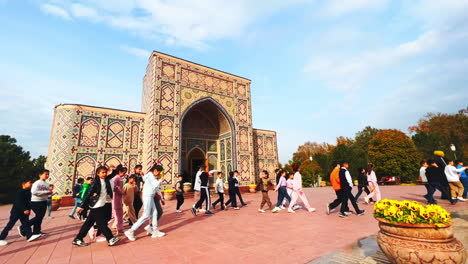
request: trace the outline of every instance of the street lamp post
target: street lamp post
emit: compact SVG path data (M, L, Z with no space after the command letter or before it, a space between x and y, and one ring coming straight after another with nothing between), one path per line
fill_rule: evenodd
M450 147L451 150L453 151L455 159L457 159L456 152L456 148L454 144L451 144Z

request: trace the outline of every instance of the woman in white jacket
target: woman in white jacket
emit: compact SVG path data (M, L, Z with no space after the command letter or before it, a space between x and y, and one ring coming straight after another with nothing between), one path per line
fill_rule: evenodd
M460 174L457 173L463 171L468 167L463 167L458 169L454 166L454 162L453 160L449 160L446 167L444 171L447 178L448 183L449 183L451 194L451 196L453 200L457 199L460 201L466 201L466 199L462 198L463 192L464 192L464 188L461 182L460 181Z

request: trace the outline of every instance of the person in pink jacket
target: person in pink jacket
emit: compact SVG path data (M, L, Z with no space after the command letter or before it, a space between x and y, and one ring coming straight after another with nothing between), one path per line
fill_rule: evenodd
M128 169L120 165L115 169L115 170L116 175L110 180L113 182L113 199L112 203L113 213L112 219L113 223L112 227L120 233L124 233L123 226L123 197L124 193L123 186L123 179Z
M365 202L369 205L370 198L375 198L373 199L377 202L381 200L381 193L378 184L377 178L375 173L374 170L373 164L368 164L367 171L367 178L369 186L370 190L371 188L371 193L365 197L364 198Z
M293 182L293 190L290 204L289 205L288 212L290 213L294 213L296 212L293 210L293 206L297 203L295 202L300 198L305 206L308 210L310 212L314 212L316 209L310 206L302 188L302 177L300 173L300 167L296 165L293 165L293 171L295 172Z

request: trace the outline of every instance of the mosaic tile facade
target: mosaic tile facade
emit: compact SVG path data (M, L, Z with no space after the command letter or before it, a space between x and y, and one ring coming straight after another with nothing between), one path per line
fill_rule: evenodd
M70 195L72 187L77 178L91 175L97 166L122 164L132 169L137 164L142 164L145 171L156 162L161 164L165 167L164 185L173 185L176 176L185 169L189 152L195 148L199 149L209 166L227 172L237 169L240 173L241 184L246 185L254 182L260 169L275 170L277 163L276 132L253 129L249 80L154 51L150 58L143 81L142 106L141 112L134 112L79 105L58 105L55 109L48 155L47 167L51 170L51 179L60 195ZM194 134L190 127L183 127L184 117L194 116L194 112L200 104L210 108L209 119L221 121L206 125L208 132L216 131L216 134L199 132Z

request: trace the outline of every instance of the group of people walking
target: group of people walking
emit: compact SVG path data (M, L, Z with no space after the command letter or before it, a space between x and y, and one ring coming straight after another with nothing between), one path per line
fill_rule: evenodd
M77 246L88 246L84 239L88 235L92 241L107 241L110 247L122 240L117 236L122 233L131 241L136 241L135 232L145 224L144 231L154 239L166 235L158 229L158 222L163 214L162 207L165 203L162 188L163 167L155 164L145 175L141 165L135 166L133 174L127 175L128 168L119 165L111 170L104 166L96 168L95 177L79 178L72 191L75 204L68 217L80 219L83 223L72 243ZM9 232L18 220L22 223L18 228L19 235L31 242L47 234L41 231L41 225L53 193L53 186L47 182L49 171L44 169L38 175L39 179L33 183L27 179L21 181L21 190L16 194L8 223L0 234L0 246L8 244L6 240ZM339 217L347 218L353 212L349 209L348 202L352 204L355 215L364 215L366 211L359 208L357 201L365 191L363 201L368 204L381 200L381 194L373 165L368 163L367 169L358 168L357 195L352 194L353 184L347 160L336 164L330 175L330 182L337 198L325 206L328 215L340 205ZM285 209L292 214L298 209L304 207L310 212L317 211L309 203L302 187L301 167L294 165L292 173L279 169L275 170L276 176L276 187L270 179L268 170L261 171L255 188L263 195L258 212L265 213L264 205L274 214ZM239 171L231 171L227 179L229 199L224 201L224 172L208 171L203 164L196 173L194 179L194 196L196 203L189 209L195 217L202 211L206 215L213 215L213 210L219 204L221 210L227 210L229 205L235 210L239 210L237 197L242 207L246 206L239 189ZM437 160L421 161L420 179L425 185L428 193L424 196L429 204L437 204L433 196L436 189L442 193L442 198L448 199L453 204L459 201L466 202L468 178L465 171L468 167L463 165L462 161L447 160L440 156ZM174 186L177 201L176 212L181 214L184 198L183 178L181 174ZM209 190L210 177L215 177L214 190L219 198L212 203ZM268 193L273 190L278 193L275 206L271 201ZM34 218L28 219L32 210L35 214ZM128 223L129 229L124 231L124 223Z
M459 160L455 161L450 159L446 159L442 156L438 156L434 159L425 161L421 161L419 180L425 184L427 192L424 196L428 204L437 204L437 202L434 198L434 194L437 189L441 192L441 199L449 200L452 204L456 204L458 201L465 202L467 197L468 187L468 178L465 171L468 167L468 166L464 166L463 162Z

